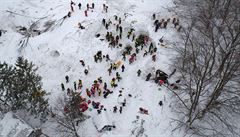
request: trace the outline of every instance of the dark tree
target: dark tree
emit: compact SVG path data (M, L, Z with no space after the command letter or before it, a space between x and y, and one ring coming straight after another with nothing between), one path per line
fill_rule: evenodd
M180 42L176 44L176 50L178 54L173 65L179 72L181 77L180 90L175 93L178 101L176 107L177 112L181 114L178 120L180 127L184 126L190 133L205 136L239 136L239 127L236 121L239 117L240 111L240 51L240 27L239 23L240 17L240 11L238 6L240 1L236 0L206 0L198 1L176 0L175 3L180 8L185 8L185 12L177 12L182 19L185 27L184 27Z

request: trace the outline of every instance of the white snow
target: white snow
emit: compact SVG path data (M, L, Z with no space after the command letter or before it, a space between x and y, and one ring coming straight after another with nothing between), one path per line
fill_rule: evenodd
M4 116L0 121L0 136L3 137L22 137L26 136L25 137L30 134L33 130L32 128L22 121L15 117L13 115L11 112L9 112L4 115Z
M73 82L79 79L83 80L82 96L88 98L85 92L86 88L91 88L92 82L102 75L103 82L107 82L109 88L110 86L110 81L115 75L115 70L110 77L108 74L109 63L104 61L101 63L95 63L93 57L98 50L102 50L104 54L108 54L113 62L122 59L121 53L122 49L112 48L108 48L108 43L105 41L100 41L94 34L101 33L100 38L104 38L106 31L101 22L103 18L110 19L114 22L114 15L118 15L122 18L123 34L123 40L119 40L124 45L133 43L125 37L127 32L126 28L134 27L136 34L143 32L148 33L154 43L158 49L156 62L152 62L150 54L146 57L142 57L144 50L137 55L137 60L129 66L128 57L124 64L126 68L124 73L121 72L121 68L117 70L123 79L117 83L118 87L114 89L110 88L114 92L105 99L98 96L90 99L101 102L107 110L109 117L116 125L116 129L110 132L98 133L94 127L91 119L84 122L84 136L94 137L99 136L105 137L122 136L131 136L131 131L137 126L133 123L137 115L145 121L143 125L146 135L160 137L170 137L175 135L171 131L174 125L171 125L171 118L175 117L169 106L170 102L171 92L164 87L160 87L153 82L145 81L146 75L150 72L155 73L152 68L159 69L169 74L172 70L169 70L170 59L175 54L170 50L171 42L177 39L178 34L171 24L165 29L161 29L156 33L154 32L153 21L151 18L153 13L157 13L157 19L167 18L171 18L175 15L166 9L173 5L172 0L78 0L73 1L77 4L82 2L82 10L79 10L77 6L73 6L75 10L71 17L66 19L61 25L56 25L53 30L47 32L35 37L30 38L28 46L24 48L20 53L18 44L23 36L22 36L15 31L15 26L28 26L30 22L38 20L37 18L47 17L42 20L40 20L41 24L49 20L56 20L58 21L70 11L70 0L0 0L0 29L7 30L0 39L0 62L6 61L13 64L18 56L23 56L33 62L39 67L38 72L43 78L43 88L48 92L52 94L48 96L51 104L54 104L59 96L64 96L67 94L61 90L60 84L63 82L66 88L73 88ZM118 99L119 91L124 88L122 93L127 103L123 110L122 114L112 112L115 105L119 108ZM84 11L87 3L90 3L95 2L95 9L88 12L88 17L84 17ZM79 62L82 58L89 67L89 75L85 76L84 69ZM149 115L145 115L138 113L139 106L145 108L149 111ZM158 45L158 40L164 35L165 47ZM102 11L102 4L106 3L109 7L107 14ZM87 28L84 31L77 28L78 22ZM85 113L91 116L97 115L94 109ZM65 77L68 74L70 78L70 82L65 85ZM27 16L22 16L6 12L6 10L12 11ZM142 69L141 77L137 77L137 70ZM109 31L115 32L115 26L111 25ZM164 102L162 108L157 104L161 100ZM60 56L52 56L55 51L59 52ZM124 13L130 14L124 19ZM47 128L42 131L48 133ZM132 97L127 96L132 93ZM175 136L180 136L180 132Z

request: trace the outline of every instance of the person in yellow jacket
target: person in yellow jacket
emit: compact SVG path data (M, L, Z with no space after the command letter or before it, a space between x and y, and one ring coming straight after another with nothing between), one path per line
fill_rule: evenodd
M102 90L100 89L98 89L98 93L100 97L101 96Z
M115 78L113 78L110 83L111 87L115 87L113 88L117 87L116 81Z

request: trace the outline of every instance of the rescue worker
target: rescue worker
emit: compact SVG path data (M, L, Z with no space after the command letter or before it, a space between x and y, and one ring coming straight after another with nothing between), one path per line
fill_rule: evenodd
M156 55L155 53L152 57L152 61L154 61L155 63L156 59Z
M149 81L152 75L153 74L149 73L146 78L146 81Z
M116 83L115 78L113 78L110 83L112 88L113 86L114 88L117 87L117 83L116 85L115 81Z
M103 89L106 90L107 90L107 83L105 81Z
M102 23L105 28L106 21L103 17L102 22Z
M100 89L98 89L98 95L101 96L102 90Z
M162 106L163 105L162 101L159 101L159 105Z
M122 112L122 107L121 105L119 111L121 115Z
M87 87L86 92L90 99L91 96L91 93Z
M80 60L81 65L84 67L85 66L85 62L82 60Z
M108 69L109 75L110 76L112 72L112 69L111 67Z
M141 76L141 72L140 68L137 72L139 78L140 74Z
M88 69L85 69L84 72L86 76L88 73Z
M74 83L74 87L75 91L77 90L77 86L75 81Z
M125 66L123 65L121 67L123 73L125 69Z
M110 61L110 58L108 54L106 56L106 60L107 62Z
M62 91L66 90L65 89L64 84L62 82L61 85Z
M117 71L116 74L116 78L118 81L118 82L122 79L119 73Z
M67 74L65 77L66 81L67 84L69 81L69 76Z
M157 19L156 18L156 16L155 12L152 16L153 20Z
M79 10L81 10L81 3L78 4Z
M82 80L79 79L78 88L79 89L83 88L82 87Z
M116 113L117 111L117 106L114 106L113 108L113 112Z
M87 17L88 16L87 11L86 9L84 12L85 17Z
M102 77L99 77L98 80L99 83L101 84L103 82Z

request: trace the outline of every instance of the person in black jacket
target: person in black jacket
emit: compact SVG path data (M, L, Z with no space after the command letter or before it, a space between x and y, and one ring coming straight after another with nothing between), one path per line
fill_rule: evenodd
M149 73L146 78L146 81L149 81L152 75L153 74Z

